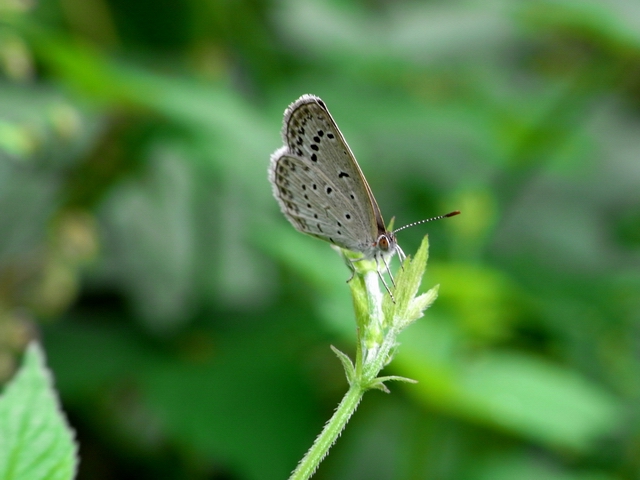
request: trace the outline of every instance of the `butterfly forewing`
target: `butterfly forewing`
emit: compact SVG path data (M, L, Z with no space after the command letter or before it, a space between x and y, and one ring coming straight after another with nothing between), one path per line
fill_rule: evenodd
M342 247L369 255L380 232L384 232L384 224L378 207L350 149L323 102L317 97L305 95L292 104L285 112L283 136L286 145L274 153L271 159L270 178L274 186L274 192L284 214L298 230L330 241Z

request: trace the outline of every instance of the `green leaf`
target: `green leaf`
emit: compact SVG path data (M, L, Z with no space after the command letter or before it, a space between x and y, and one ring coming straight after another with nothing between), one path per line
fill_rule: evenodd
M438 284L427 292L418 296L411 301L406 312L406 316L399 325L399 329L402 330L424 315L424 311L431 306L431 304L437 299L439 288Z
M465 480L537 480L541 479L548 480L615 480L620 478L619 476L600 470L592 466L588 466L573 470L561 464L552 464L540 461L530 452L514 450L496 454L483 455L471 461L467 467L464 476Z
M554 364L515 352L490 353L476 359L460 372L459 381L460 392L464 392L464 398L457 399L472 412L503 427L523 434L532 439L558 447L574 449L578 451L593 447L597 439L612 434L621 424L622 407L611 392L575 372Z
M380 382L376 381L369 386L370 389L376 389L388 394L390 393L390 391L383 382Z
M350 358L344 353L339 350L333 346L331 346L332 351L335 353L341 362L345 371L346 376L349 384L352 385L355 377L355 368Z
M599 439L610 435L620 427L622 419L622 405L610 391L576 372L532 356L510 351L498 352L487 352L464 358L460 353L459 340L449 338L434 325L427 322L418 322L411 328L411 334L402 337L402 348L394 362L397 371L418 380L419 384L408 391L427 404L448 414L507 431L537 444L583 452L594 446ZM445 345L444 352L437 353L441 345Z
M420 286L425 271L428 254L428 237L425 236L418 251L413 259L406 259L397 277L397 286L394 291L395 303L389 310L387 310L389 303L385 304L385 318L391 319L391 325L397 326L402 325L398 330L399 331L421 315L416 317L415 307L421 303L412 304ZM391 318L387 315L393 315Z
M74 441L74 435L61 411L56 393L53 387L50 373L45 365L43 352L37 343L32 343L27 349L21 368L5 389L0 399L0 478L5 480L18 479L31 479L63 480L74 478L77 467L77 446Z
M415 384L417 381L413 379L407 378L406 377L391 375L393 376L388 376L378 377L371 382L371 384L367 385L367 389L377 389L382 391L385 393L390 393L390 391L384 382L392 381L396 381Z

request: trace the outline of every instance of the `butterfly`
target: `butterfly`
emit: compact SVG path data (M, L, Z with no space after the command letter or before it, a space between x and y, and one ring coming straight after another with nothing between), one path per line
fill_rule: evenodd
M376 262L378 273L387 291L391 293L380 272L380 263L384 264L393 283L388 261L396 252L402 262L406 256L397 242L395 234L405 228L437 219L458 215L458 211L416 222L392 231L387 229L375 198L350 148L324 102L317 96L307 94L301 96L285 110L282 134L284 145L270 156L269 177L276 198L285 217L300 232L322 239L341 248L360 253L361 257L352 261L371 260Z

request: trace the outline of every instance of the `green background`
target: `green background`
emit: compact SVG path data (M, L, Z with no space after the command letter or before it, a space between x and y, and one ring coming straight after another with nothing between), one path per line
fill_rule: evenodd
M329 345L353 354L355 336L347 269L329 245L294 231L279 211L267 179L269 156L279 145L283 109L304 92L324 99L354 151L384 214L398 225L459 209L460 216L402 231L398 241L409 255L429 232L431 255L423 288L440 284L440 296L424 318L403 333L396 359L384 372L418 379L418 385L391 384L391 395L370 392L315 477L319 479L607 480L640 478L640 3L634 0L449 1L245 0L4 0L0 8L0 378L9 379L22 346L32 337L41 337L65 408L80 444L80 479L282 479L293 469L347 389L344 374Z

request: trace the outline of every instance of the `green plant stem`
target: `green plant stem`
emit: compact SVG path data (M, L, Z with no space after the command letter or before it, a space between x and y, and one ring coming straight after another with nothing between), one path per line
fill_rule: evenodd
M289 480L307 480L313 475L331 447L340 435L359 404L365 392L370 389L377 389L389 393L385 383L392 380L415 383L413 380L397 376L378 377L379 372L390 362L397 344L396 338L400 331L421 316L435 298L436 295L433 288L430 295L415 297L426 265L428 243L426 236L415 258L416 263L406 261L399 277L396 289L398 302L385 312L383 306L387 297L381 292L378 272L370 268L356 269L355 277L350 285L354 301L357 325L357 346L355 366L347 355L332 347L343 365L350 387L335 412L291 475Z
M305 480L311 477L319 465L339 436L356 409L362 398L365 391L359 384L354 383L349 389L338 406L334 414L291 475L289 480Z
M366 330L362 332L364 344L363 353L366 355L361 359L365 365L370 363L371 359L376 356L383 334L382 328L384 321L382 309L383 295L380 288L377 272L369 270L363 273L362 276L367 294L369 318ZM356 365L356 372L361 372L361 365Z
M369 318L367 332L362 350L370 361L364 361L364 369L362 363L364 359L359 354L356 361L355 370L355 378L351 380L349 389L332 416L292 474L289 480L305 480L311 477L332 446L340 435L359 404L366 390L370 389L370 384L382 367L382 361L374 362L375 356L380 353L379 342L382 336L381 327L383 318L382 309L383 296L379 286L377 273L369 271L364 273L357 273L362 276L367 294ZM377 370L365 367L370 363L374 363L380 366Z

